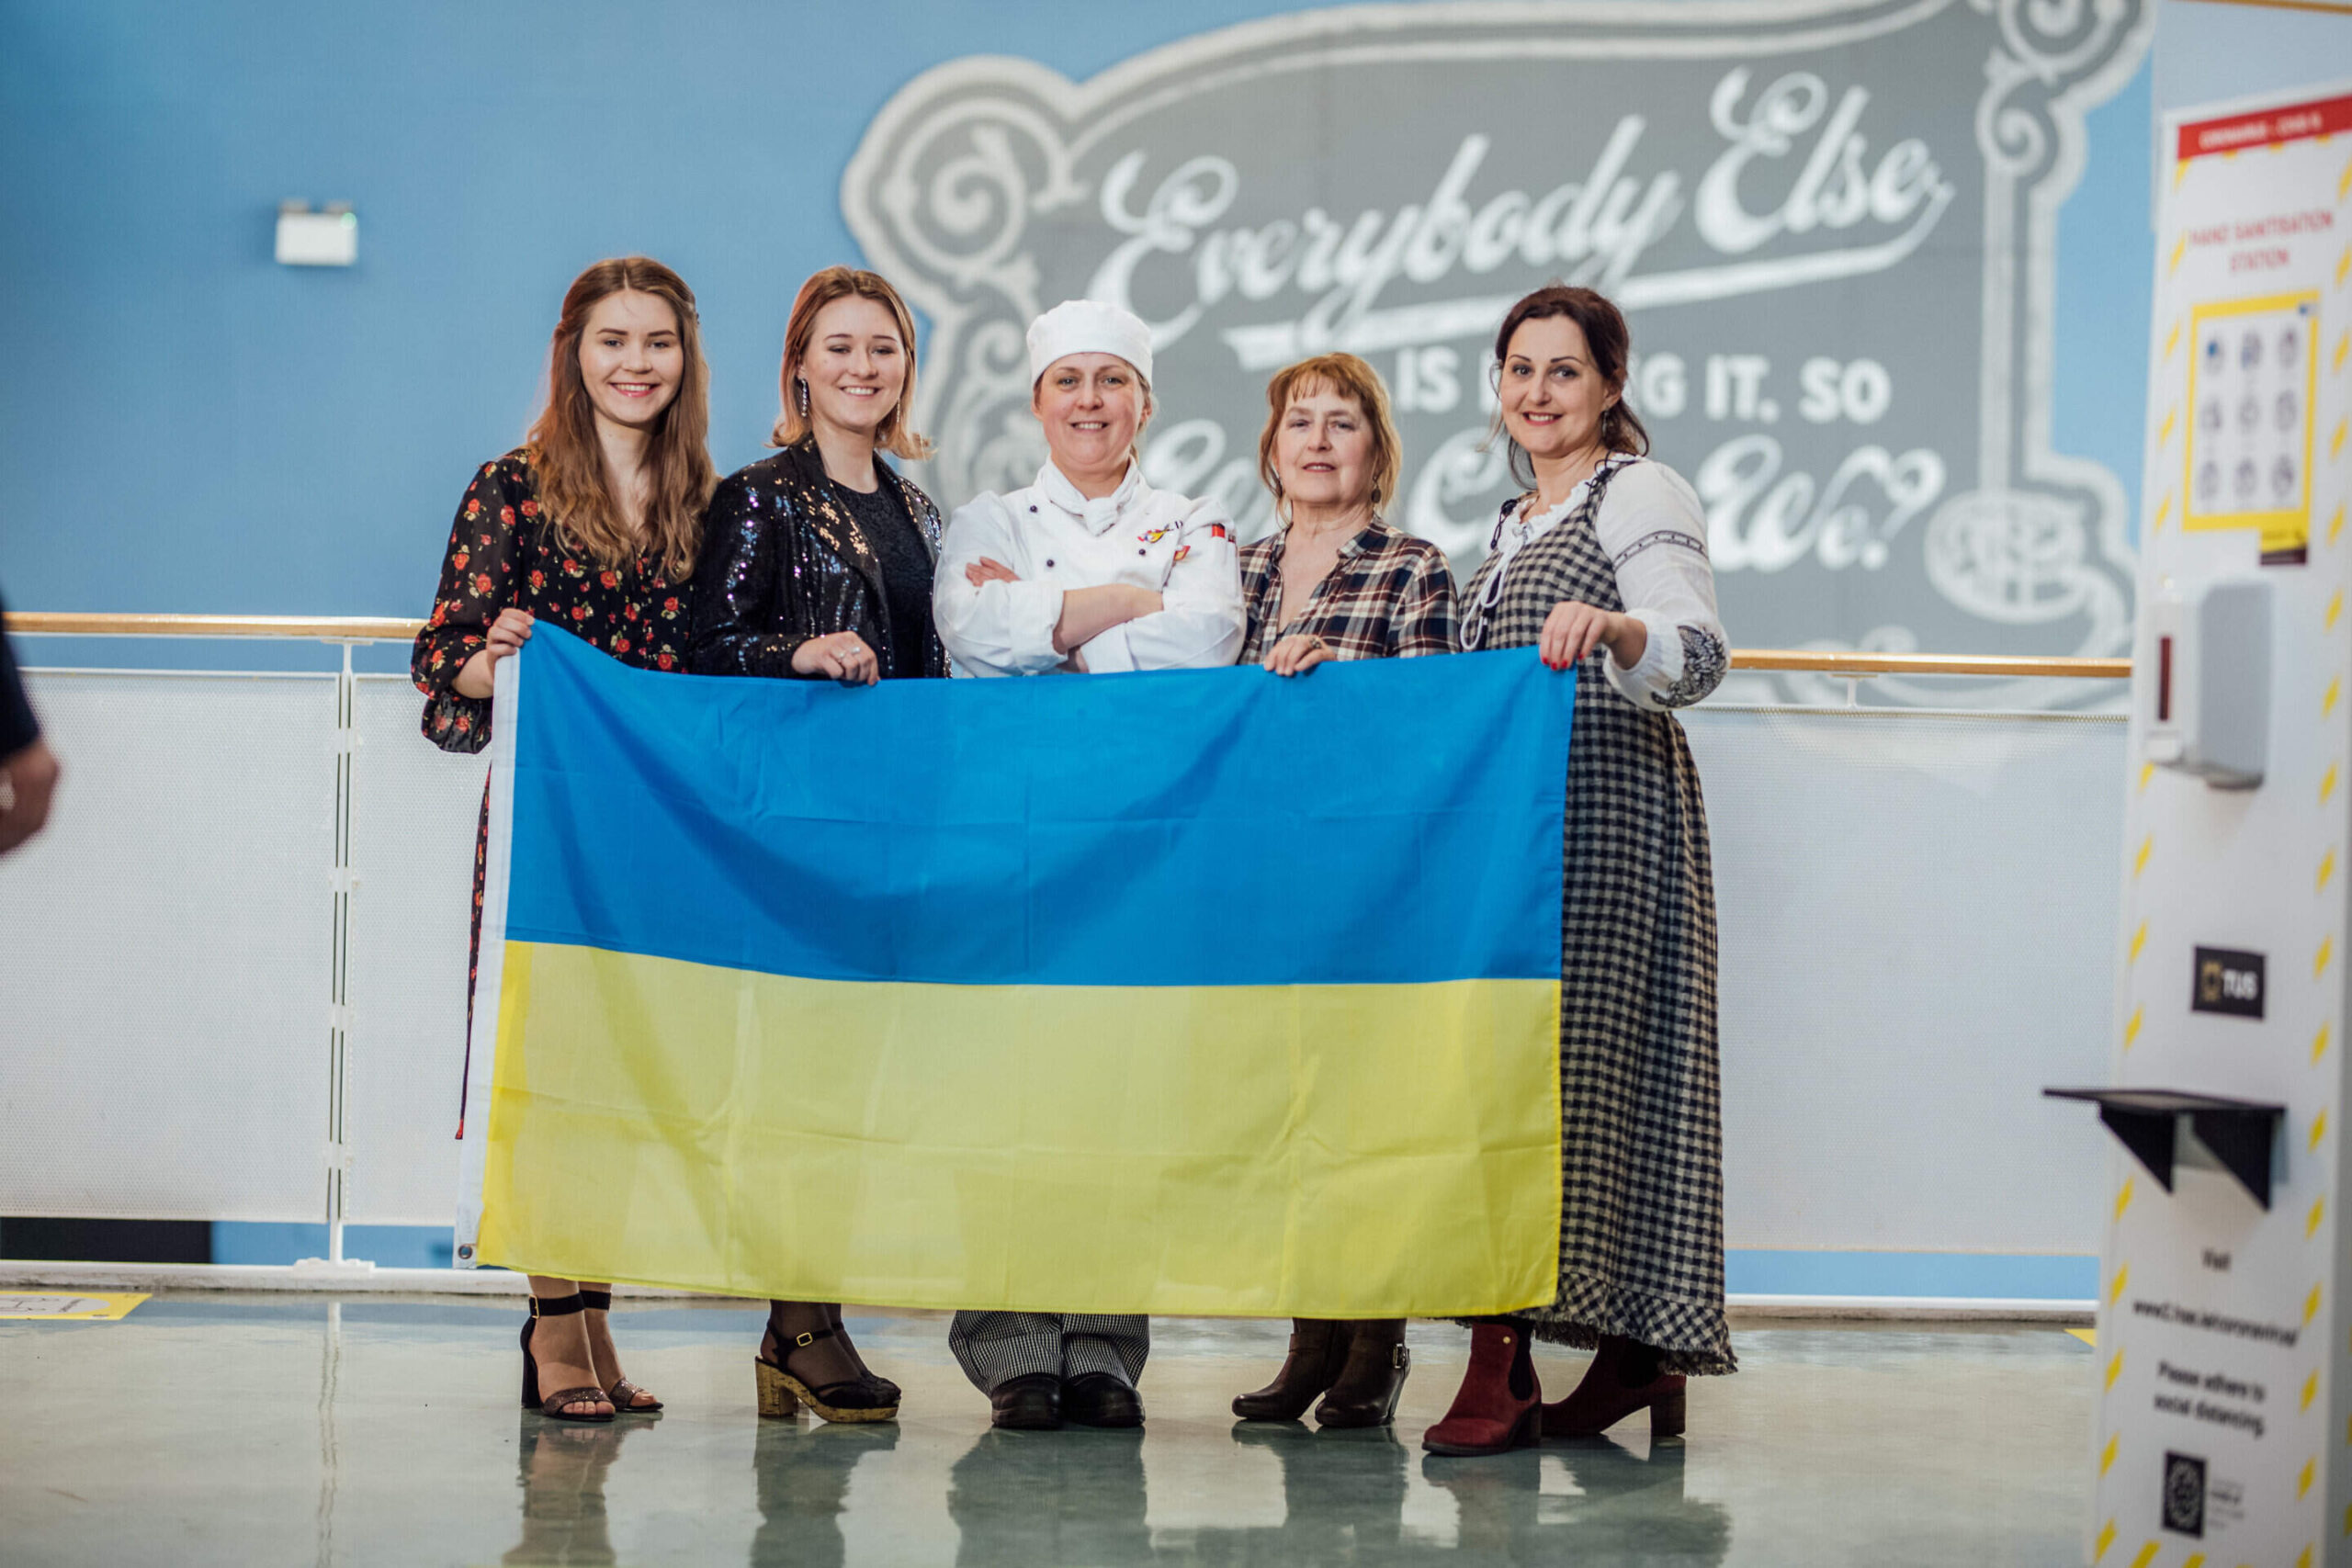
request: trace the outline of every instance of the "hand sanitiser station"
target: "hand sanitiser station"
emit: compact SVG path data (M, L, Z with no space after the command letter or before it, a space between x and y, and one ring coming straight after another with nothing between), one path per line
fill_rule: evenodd
M2352 86L2177 114L2164 129L2137 634L2110 1087L2059 1092L2094 1100L2116 1138L2095 1353L2094 1498L2085 1561L2142 1568L2352 1563L2352 1238L2346 1227L2346 935L2352 932L2352 539L2345 536L2352 328Z

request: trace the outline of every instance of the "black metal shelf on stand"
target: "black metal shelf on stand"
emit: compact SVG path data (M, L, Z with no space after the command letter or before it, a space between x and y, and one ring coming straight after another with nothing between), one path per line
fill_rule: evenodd
M2095 1102L2101 1120L2167 1192L2173 1190L2176 1165L2213 1165L2232 1175L2266 1212L2270 1207L2275 1151L2285 1106L2172 1089L2052 1088L2043 1089L2046 1097Z

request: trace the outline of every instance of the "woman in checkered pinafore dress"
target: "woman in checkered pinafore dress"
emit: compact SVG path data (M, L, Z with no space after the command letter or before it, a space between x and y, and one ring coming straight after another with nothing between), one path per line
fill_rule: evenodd
M1655 1435L1681 1431L1685 1375L1735 1371L1724 1303L1714 903L1704 806L1690 747L1671 710L1701 700L1720 682L1727 662L1696 497L1679 475L1640 456L1647 438L1621 400L1628 342L1622 315L1592 290L1553 286L1514 306L1497 342L1502 429L1510 434L1514 471L1536 491L1503 508L1491 553L1463 594L1465 650L1539 645L1546 663L1577 680L1565 807L1561 1033L1562 1206L1557 1299L1549 1307L1474 1324L1472 1362L1451 1414L1424 1438L1433 1452L1487 1454L1554 1435L1591 1434L1647 1407ZM1544 1405L1527 1348L1531 1337L1599 1350L1581 1383L1567 1398Z

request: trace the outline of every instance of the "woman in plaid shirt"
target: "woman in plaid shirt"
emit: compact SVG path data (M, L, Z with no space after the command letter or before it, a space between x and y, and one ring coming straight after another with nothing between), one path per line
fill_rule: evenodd
M1402 450L1384 385L1370 365L1353 355L1332 353L1280 371L1269 385L1270 417L1260 442L1261 472L1286 525L1238 553L1248 630L1239 660L1290 677L1325 660L1451 653L1458 649L1455 592L1445 558L1435 546L1384 524L1377 510L1396 493ZM1335 1321L1295 1319L1288 1359L1272 1384L1233 1401L1235 1415L1249 1420L1295 1421L1322 1394L1316 1419L1326 1427L1375 1427L1392 1420L1409 1362L1402 1320Z
M1396 494L1402 449L1384 384L1370 364L1343 352L1304 360L1279 372L1268 385L1270 417L1260 441L1261 470L1286 523L1282 530L1242 549L1238 557L1249 626L1238 662L1260 662L1279 675L1299 675L1326 660L1417 656L1458 651L1455 592L1444 556L1434 545L1386 525L1377 513Z

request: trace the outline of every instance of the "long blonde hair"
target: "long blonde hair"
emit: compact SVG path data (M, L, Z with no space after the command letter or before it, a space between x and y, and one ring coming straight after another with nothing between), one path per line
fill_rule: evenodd
M526 436L526 450L537 474L544 513L561 539L608 569L619 569L643 553L657 558L666 579L679 582L690 578L699 550L702 514L718 478L707 452L708 369L701 349L694 294L673 271L651 258L635 255L600 261L583 271L567 289L549 348L548 402ZM658 418L647 446L646 464L650 482L642 531L632 527L611 487L578 354L588 319L597 302L624 290L640 292L666 301L677 321L684 370L673 399Z
M813 274L801 287L788 319L779 375L781 411L768 441L771 446L786 448L809 435L812 427L796 395L795 385L808 348L817 314L831 302L854 296L875 300L889 310L896 323L907 368L898 400L875 431L875 446L907 460L921 460L932 455L932 442L911 429L907 417L916 386L916 343L912 314L894 288L877 273L836 265Z

